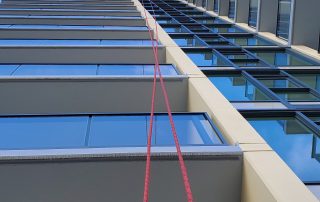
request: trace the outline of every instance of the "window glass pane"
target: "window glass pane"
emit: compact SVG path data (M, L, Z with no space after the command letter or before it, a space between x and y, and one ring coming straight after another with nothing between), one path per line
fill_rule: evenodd
M18 75L22 76L29 75L80 75L96 75L97 67L97 65L21 65L14 73L13 75L17 76Z
M266 52L261 51L257 52L258 51L251 51L254 53L259 57L260 57L266 61L267 62L276 66L310 66L314 65L313 63L302 57L298 56L295 55L289 52L285 52L281 51L278 52L274 51L264 51Z
M257 22L258 8L258 0L250 0L249 9L249 18L248 22L249 26L255 27L257 26Z
M278 16L277 23L277 36L287 40L289 37L290 18L291 12L291 0L279 0Z
M89 147L111 147L134 146L145 146L147 142L147 129L146 116L93 116L91 123L89 139L88 144L89 142Z
M230 0L229 3L229 10L228 17L234 19L235 15L235 0Z
M187 54L194 63L198 66L233 66L231 65L230 65L222 58L214 53L210 52L187 52Z
M152 40L101 40L101 45L114 45L129 46L142 45L151 46L152 44ZM155 41L154 44L156 43Z
M0 149L42 149L65 148L74 148L83 147L85 144L85 139L88 121L88 117L79 116L80 117L18 117L0 118L0 126L1 130L0 137Z
M0 126L1 130L0 139L0 149L43 149L66 148L103 147L146 146L150 115L94 115L92 116L32 116L10 117L4 117L0 118ZM173 116L179 139L181 145L204 145L221 144L222 142L210 123L203 114L174 114ZM154 127L153 144L159 146L163 145L174 146L171 130L167 114L157 114L155 117Z
M234 43L241 46L272 46L275 45L267 41L260 38L254 37L228 37L229 40Z
M149 40L30 40L13 40L9 39L11 40L0 40L0 44L3 46L21 46L25 45L30 46L41 46L46 45L50 46L52 45L75 46L91 46L108 45L113 46L111 45L118 46L133 46L142 45L151 46L153 41Z
M264 118L248 118L249 122L257 131L291 168L295 172L299 178L305 182L312 181L320 181L320 163L316 159L312 157L312 147L314 134L300 123L299 121L293 118L272 118L268 119Z
M210 76L208 77L210 80L219 90L229 101L256 101L271 100L252 84L240 75L236 75L230 76L232 75L228 76Z
M226 26L222 27L208 26L209 27L210 27L212 32L217 33L244 33L245 31L241 29L234 26Z
M294 77L301 81L306 85L309 87L314 89L318 91L319 93L320 91L320 74L292 74Z
M19 24L15 25L6 25L10 27L10 29L23 29L27 28L36 29L90 29L95 30L99 29L104 30L148 30L148 28L144 26L97 26L91 25L93 26L81 25L49 25L39 24L31 25L33 24L26 25Z
M208 145L213 144L220 144L221 142L214 130L212 128L209 122L201 115L194 115L192 116L188 115L174 115L174 121L177 133L179 140L180 145L200 145L204 144ZM174 145L174 141L173 136L171 130L169 119L167 115L159 115L156 117L153 144L158 145Z
M319 101L320 99L312 94L308 92L275 92L278 96L286 100L291 101Z
M160 65L161 74L164 75L178 75L178 74L173 65ZM154 65L144 65L144 75L154 75Z
M296 88L297 86L290 81L286 79L259 79L260 83L261 82L269 88Z
M202 0L202 7L205 8L206 8L207 4L207 0Z
M206 45L199 40L199 39L191 37L187 37L183 38L173 38L173 39L177 45L179 45L181 47L191 47L204 46Z
M168 33L186 33L187 31L181 27L164 27L162 26L164 30Z
M0 75L11 75L19 65L0 65Z
M99 65L98 75L153 75L154 73L154 65ZM178 75L178 74L175 69L172 65L160 65L161 73L163 75Z
M213 0L213 4L214 2L213 7L213 11L217 13L218 13L218 11L219 7L218 9L219 0Z

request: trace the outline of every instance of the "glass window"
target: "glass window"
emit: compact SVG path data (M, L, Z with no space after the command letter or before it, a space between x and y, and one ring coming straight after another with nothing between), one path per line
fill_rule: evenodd
M147 46L152 46L152 40L134 40L130 39L132 40L101 40L101 45L108 45L113 46L111 45L122 46L134 46L138 45ZM154 44L156 43L154 40Z
M133 40L135 39L129 40L59 40L39 40L30 40L32 39L26 40L14 40L8 39L10 40L0 40L0 44L3 46L25 46L23 45L30 46L53 46L51 45L58 46L101 46L99 45L122 46L151 46L152 44L152 40Z
M19 65L0 65L0 75L6 76L4 75L10 75L17 69Z
M132 146L145 146L147 142L147 123L146 116L93 116L91 122L90 133L89 137L88 146L93 147L112 147L119 146L117 147Z
M64 148L68 148L83 147L85 144L86 130L87 132L88 117L78 116L80 117L18 117L0 118L0 126L1 130L0 137L1 138L0 145L0 149L43 149Z
M147 32L148 28L145 26L99 26L91 25L93 26L83 25L47 25L41 24L31 25L33 24L28 25L16 24L17 25L12 25L11 24L10 29L52 29L79 29L98 30L146 30Z
M320 99L314 95L309 92L275 92L277 95L283 99L290 101L320 101Z
M99 65L98 74L99 75L153 75L154 73L154 65ZM177 73L175 69L172 65L160 65L161 74L164 75L177 75Z
M263 39L256 37L227 37L229 40L237 45L244 46L273 46L275 45Z
M250 0L249 5L249 12L248 25L252 27L256 28L257 24L258 10L258 1L260 0Z
M194 47L205 46L205 44L198 39L193 37L189 37L177 38L174 37L173 39L176 43L178 45L181 47Z
M187 54L194 63L198 66L231 66L233 65L229 65L223 58L216 54L212 52L187 52Z
M176 70L173 65L160 65L161 74L164 75L178 75L177 71ZM154 65L144 65L144 75L154 75Z
M13 74L14 76L18 76L18 75L22 76L31 75L33 76L38 75L96 75L97 67L97 65L21 65Z
M221 142L216 133L212 128L209 122L201 115L192 115L194 116L186 115L178 115L174 117L174 121L177 133L179 140L180 145L187 145L220 144ZM153 144L158 145L174 145L174 141L173 136L171 130L169 119L167 115L157 115L155 121L155 133L153 141Z
M214 34L215 33L245 33L245 31L239 28L234 26L227 25L225 26L208 26Z
M278 0L278 12L277 27L277 31L276 33L278 37L288 40L289 36L290 23L291 7L291 0Z
M67 148L104 147L146 146L150 115L133 115L120 115L66 116L32 116L10 117L0 117L0 150L13 149L44 149ZM173 118L175 122L178 137L181 145L210 145L223 143L216 131L203 114L174 114ZM167 114L156 114L155 118L152 143L158 146L166 145L173 146L174 142Z
M314 65L313 62L310 61L300 56L293 54L289 52L283 51L250 51L254 53L259 57L263 59L267 62L276 66L310 66Z
M258 80L266 86L266 87L271 88L297 88L297 86L290 81L286 79L260 79Z
M295 118L248 118L249 123L254 127L257 131L280 156L297 175L302 181L307 182L316 181L320 182L320 164L312 155L312 147L314 134Z
M232 19L236 18L235 17L235 5L236 7L235 3L236 4L235 0L229 0L229 8L228 17Z
M267 65L258 59L249 54L245 52L239 51L240 52L231 51L233 52L223 51L222 54L226 56L231 62L238 66L243 67L254 67L267 66Z
M168 33L187 33L188 31L182 27L180 26L172 27L168 27L162 26L163 29Z
M219 0L213 0L213 11L217 13L218 13L219 7Z
M208 76L209 79L218 89L229 101L261 101L270 100L270 98L269 98L258 89L251 83L241 75L234 75L222 76L219 75L215 76Z
M202 7L205 8L207 7L207 0L202 0Z
M320 92L320 74L290 74L292 75L296 78L301 81L307 86L316 90L319 92Z

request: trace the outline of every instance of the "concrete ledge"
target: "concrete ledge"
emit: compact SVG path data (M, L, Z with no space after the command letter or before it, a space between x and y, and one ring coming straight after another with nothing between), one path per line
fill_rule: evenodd
M255 201L264 202L289 202L300 202L304 201L313 202L318 202L318 200L298 178L291 170L280 158L275 152L271 151L259 152L245 152L244 155L243 183L242 200L244 202L257 202Z

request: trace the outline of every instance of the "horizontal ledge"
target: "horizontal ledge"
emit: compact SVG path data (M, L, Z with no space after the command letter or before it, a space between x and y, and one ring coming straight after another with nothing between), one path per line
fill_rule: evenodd
M145 160L147 151L146 147L115 147L113 148L96 148L74 149L58 149L36 150L0 150L0 163L10 162L10 163L34 161L68 161L73 160L78 161L103 160L126 160L128 161ZM237 146L227 146L182 146L181 149L185 159L196 160L222 158L228 159L233 158L238 158L242 156L241 149ZM152 155L153 159L176 160L177 156L176 149L173 145L170 147L152 147Z
M54 80L61 81L70 81L68 80L75 81L84 81L88 82L93 81L119 81L123 80L140 81L151 81L153 80L153 76L149 75L148 76L144 75L138 76L101 76L97 75L87 76L62 76L58 75L60 76L0 76L0 80L3 81L10 81L15 82L24 81L56 81ZM173 76L161 76L166 80L181 80L186 79L189 77L185 75L175 75Z

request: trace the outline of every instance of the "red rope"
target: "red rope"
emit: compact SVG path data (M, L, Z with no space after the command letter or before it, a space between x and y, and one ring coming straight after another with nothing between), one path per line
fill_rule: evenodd
M144 189L143 201L148 202L149 196L150 175L151 165L151 145L153 125L154 115L155 96L156 92L156 86L157 72L159 75L161 87L165 101L166 108L168 113L170 124L174 140L178 156L179 163L182 174L185 190L187 197L187 202L193 202L193 196L187 172L187 169L185 165L178 138L173 119L171 107L163 78L161 72L159 65L158 52L158 45L159 47L158 38L158 28L155 17L153 17L155 22L156 30L156 45L154 45L154 38L147 19L146 9L144 7L144 12L148 28L150 39L152 40L152 44L153 52L155 60L154 73L153 88L151 104L151 110L149 130L148 136L147 151L147 156L145 176ZM143 2L142 0L143 8L144 6ZM152 2L151 4L153 9Z

